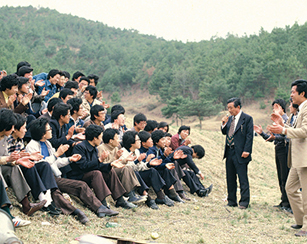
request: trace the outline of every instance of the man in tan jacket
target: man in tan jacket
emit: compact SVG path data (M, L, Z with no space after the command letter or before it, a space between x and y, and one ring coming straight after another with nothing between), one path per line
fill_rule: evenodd
M291 96L293 103L299 105L299 113L296 121L292 127L284 125L280 115L272 114L271 118L277 125L268 126L268 130L273 133L286 135L290 139L288 159L288 165L290 168L291 166L286 185L286 190L296 223L297 224L290 226L295 229L302 229L294 236L307 236L307 149L306 151L307 145L307 80L297 80L292 83ZM301 187L302 191L298 191Z

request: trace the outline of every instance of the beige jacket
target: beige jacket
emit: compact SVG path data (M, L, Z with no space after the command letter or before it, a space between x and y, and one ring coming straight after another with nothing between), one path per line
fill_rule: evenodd
M303 106L299 113L295 123L293 127L286 125L285 126L287 129L287 136L290 140L289 146L288 161L288 167L299 168L303 167L307 167L307 101Z

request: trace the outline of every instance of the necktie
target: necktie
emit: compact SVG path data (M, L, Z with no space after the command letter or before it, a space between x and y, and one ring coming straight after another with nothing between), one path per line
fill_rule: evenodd
M230 127L228 132L227 139L227 144L228 146L232 146L234 145L233 138L235 126L235 117L233 116Z

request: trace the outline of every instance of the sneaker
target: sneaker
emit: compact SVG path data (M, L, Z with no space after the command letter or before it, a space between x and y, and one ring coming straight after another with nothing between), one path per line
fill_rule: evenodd
M170 207L173 206L174 206L174 202L165 195L164 199L160 199L156 198L155 200L156 204L164 204Z
M26 226L30 224L31 224L31 222L26 220L21 219L18 217L16 217L12 219L12 221L14 225L15 228Z
M134 204L130 202L126 201L121 202L117 201L115 205L117 208L120 207L127 209L130 209L137 208L137 205Z
M155 200L151 199L151 200L146 202L146 205L150 208L155 210L159 209L159 208L156 203Z

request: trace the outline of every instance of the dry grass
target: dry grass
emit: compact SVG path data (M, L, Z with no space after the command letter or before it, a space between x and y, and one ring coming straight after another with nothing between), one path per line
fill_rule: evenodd
M160 210L154 211L141 204L135 211L120 209L119 217L99 219L89 210L83 207L79 200L74 199L74 203L87 214L90 219L90 223L84 227L70 216L64 216L54 219L43 213L39 213L30 218L22 215L18 209L14 208L12 213L33 221L30 226L17 229L17 235L26 243L69 243L82 234L93 234L117 236L150 242L165 243L305 243L306 239L294 237L295 230L291 229L289 225L294 224L293 217L272 207L280 202L280 196L274 159L274 146L270 143L266 143L262 138L254 137L253 160L249 166L249 174L251 193L251 207L245 211L235 208L225 207L226 188L225 171L225 162L222 161L223 147L225 139L218 130L220 125L220 116L204 121L205 130L192 129L191 136L193 144L202 144L206 150L206 155L204 159L198 161L199 168L203 171L206 177L203 183L207 186L212 183L214 184L213 192L207 198L200 198L195 195L188 194L192 201L181 204L177 204L173 207L160 206ZM132 113L142 111L150 118L160 118L157 111L146 112L146 97L140 96L136 98L141 100L145 103L140 103L139 107L133 107L125 101L121 102L127 109L128 114L127 124L132 125ZM259 110L259 106L255 105L243 109L255 117L256 123L262 122L264 117L269 114L269 109L266 111L267 115L260 114L265 110ZM120 226L113 228L106 228L105 225L108 221L117 222ZM157 232L160 236L157 240L153 241L150 236L152 232ZM112 199L108 198L111 208L115 208ZM48 226L41 225L44 220L52 224ZM178 128L171 126L171 133L175 133Z

